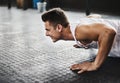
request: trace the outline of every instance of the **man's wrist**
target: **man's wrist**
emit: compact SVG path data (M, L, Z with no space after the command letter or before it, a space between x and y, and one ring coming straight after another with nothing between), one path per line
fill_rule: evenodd
M95 70L97 70L99 68L99 64L98 66L95 62L92 62L93 68Z

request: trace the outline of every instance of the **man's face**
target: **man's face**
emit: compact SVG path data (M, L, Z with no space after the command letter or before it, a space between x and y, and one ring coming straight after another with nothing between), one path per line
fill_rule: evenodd
M45 24L46 36L49 36L53 41L54 42L55 42L61 39L61 29L57 28L60 26L53 27L52 24L51 25L49 21L46 21Z

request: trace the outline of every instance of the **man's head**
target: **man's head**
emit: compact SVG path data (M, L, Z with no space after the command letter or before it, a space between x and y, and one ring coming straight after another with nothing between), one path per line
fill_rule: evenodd
M55 42L60 39L62 38L61 31L62 33L62 29L68 27L69 23L65 14L63 10L59 8L54 8L52 9L51 9L45 12L41 15L42 20L45 24L46 36L50 36L53 41L54 42Z

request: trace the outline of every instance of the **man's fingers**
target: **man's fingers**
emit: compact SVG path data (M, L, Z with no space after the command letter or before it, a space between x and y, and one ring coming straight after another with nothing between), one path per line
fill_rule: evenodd
M76 44L74 45L73 46L73 47L78 48L80 47Z
M79 64L75 64L71 66L70 69L73 70L79 70L80 69Z
M72 70L80 70L79 67L75 67L77 68L69 68Z
M71 66L70 69L73 70L79 70L79 67L77 67Z
M79 73L77 74L80 74L84 72L85 72L85 70L81 70L77 72Z
M73 70L79 70L78 73L79 74L83 73L84 72L86 71L83 69L82 70L82 65L78 64L73 64L75 65L72 65L70 69Z

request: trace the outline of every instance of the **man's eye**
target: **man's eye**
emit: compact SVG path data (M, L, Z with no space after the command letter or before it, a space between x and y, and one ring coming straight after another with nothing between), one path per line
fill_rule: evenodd
M50 30L46 29L44 30L48 31Z
M50 31L48 28L46 31Z

